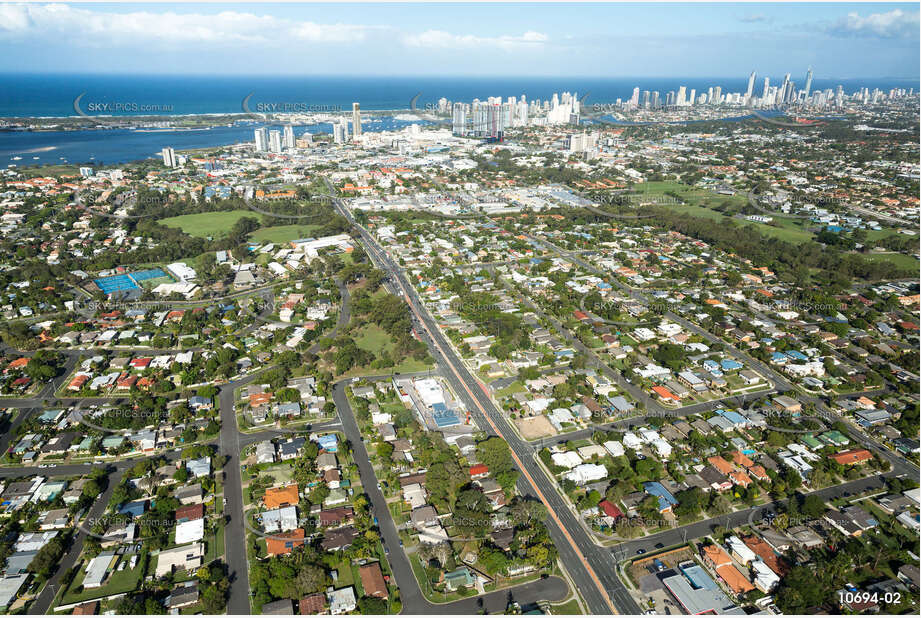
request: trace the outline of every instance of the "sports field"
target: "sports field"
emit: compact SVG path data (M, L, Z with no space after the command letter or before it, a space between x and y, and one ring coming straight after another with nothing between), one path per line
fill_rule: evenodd
M294 224L288 225L267 227L257 230L250 235L250 239L255 242L264 243L268 242L275 243L284 243L292 240L312 237L315 231L322 226L316 225L303 225Z
M227 233L239 219L247 216L259 220L261 215L248 210L234 210L230 211L189 214L160 220L160 223L169 227L178 228L191 236L198 237L218 237Z

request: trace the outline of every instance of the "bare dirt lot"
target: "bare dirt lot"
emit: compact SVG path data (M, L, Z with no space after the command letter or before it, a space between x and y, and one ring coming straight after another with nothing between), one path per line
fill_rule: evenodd
M556 435L557 431L545 416L541 415L540 416L518 419L514 420L518 430L524 439L529 440Z

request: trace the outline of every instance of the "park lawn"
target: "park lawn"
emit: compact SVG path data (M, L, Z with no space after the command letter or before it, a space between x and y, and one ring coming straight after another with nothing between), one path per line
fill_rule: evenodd
M258 229L249 236L251 241L263 243L285 243L293 240L312 237L313 233L322 226L316 225L305 225L294 224L290 225L275 226Z
M867 230L866 235L867 241L875 241L892 236L898 235L899 233L897 230L890 228L886 229L878 230Z
M900 253L878 253L876 254L867 254L863 255L864 259L871 261L880 261L889 262L897 267L905 269L912 269L917 270L919 267L919 261L915 257Z
M762 234L775 237L789 242L796 243L811 241L814 234L794 221L786 219L774 219L774 223L778 224L777 226L769 224L753 222L749 224L756 227Z
M76 165L68 163L46 165L46 164L28 165L17 168L17 172L22 174L27 178L50 176L60 177L64 175L73 176L79 176L79 171L80 165Z
M392 347L391 337L385 331L375 324L368 324L359 330L355 339L356 345L360 348L377 354L386 349L389 351Z
M244 217L251 217L258 220L259 215L251 211L239 209L228 211L188 214L161 220L160 223L169 227L178 228L191 236L198 237L214 237L221 236L228 232L238 220Z

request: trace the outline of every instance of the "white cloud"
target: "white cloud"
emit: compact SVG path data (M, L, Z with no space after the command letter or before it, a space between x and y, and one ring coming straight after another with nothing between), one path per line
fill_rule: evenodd
M224 11L213 15L169 12L153 13L142 11L124 13L92 11L61 4L35 5L20 5L2 4L0 8L0 34L72 39L93 46L128 44L171 44L197 42L208 44L234 44L241 43L279 46L288 41L335 43L356 42L364 39L368 32L379 27L348 24L320 24L315 22L287 20L235 11Z
M840 36L857 36L887 38L917 38L919 31L919 13L910 13L897 9L884 13L875 13L862 17L856 12L852 12L832 24L828 29L829 33Z
M756 14L751 14L739 17L738 20L744 23L753 23L766 22L770 20L764 14L758 13Z
M504 35L496 37L482 37L474 35L459 35L439 30L428 30L423 33L403 36L403 41L407 46L416 47L454 49L499 48L507 50L541 46L550 39L547 35L539 32L528 31L520 35Z

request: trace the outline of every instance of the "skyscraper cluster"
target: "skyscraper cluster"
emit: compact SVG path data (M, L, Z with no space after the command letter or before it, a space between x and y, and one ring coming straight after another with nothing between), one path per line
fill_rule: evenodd
M333 122L333 141L337 144L342 144L348 141L349 137L349 129L348 122L343 119Z
M452 103L443 98L438 102L439 110L452 110L452 130L455 135L487 138L501 140L506 128L548 124L575 124L579 123L580 104L575 94L565 92L560 95L556 94L548 101L535 100L529 103L523 94L518 100L510 96L504 103L500 97L489 97L485 102L475 98L471 103L456 102Z
M295 148L296 143L294 131L294 127L290 125L285 125L282 131L276 129L270 130L265 127L255 128L254 135L254 144L256 152L266 152L281 153L283 150Z
M900 89L893 89L887 94L877 89L872 92L865 88L848 97L844 95L843 87L839 85L834 91L830 88L820 91L812 91L813 74L811 66L805 75L803 88L798 89L796 82L791 79L791 74L787 73L779 85L772 86L769 76L764 78L760 93L756 93L756 82L757 74L754 70L748 77L746 92L723 93L720 86L709 87L706 92L697 93L694 88L688 92L686 86L680 86L677 91L669 91L660 103L660 92L643 91L642 96L638 87L634 88L631 98L624 102L618 99L617 104L623 108L656 109L663 105L667 107L686 107L702 105L722 105L752 107L766 107L799 105L818 108L841 107L847 101L867 103L878 103L886 99L897 98L913 92Z

